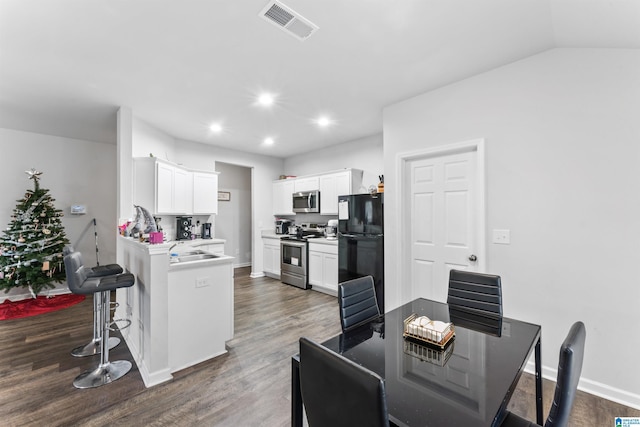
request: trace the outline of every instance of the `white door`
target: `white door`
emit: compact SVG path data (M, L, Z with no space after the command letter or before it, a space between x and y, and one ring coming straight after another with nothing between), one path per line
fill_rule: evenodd
M480 257L484 255L484 242L479 241L479 224L483 224L484 220L478 222L478 215L482 215L482 203L478 203L477 162L477 150L443 154L428 154L410 159L405 170L405 214L407 238L410 243L408 250L410 261L409 272L411 277L409 289L403 289L407 299L422 297L445 302L447 297L449 270L456 269L477 271Z

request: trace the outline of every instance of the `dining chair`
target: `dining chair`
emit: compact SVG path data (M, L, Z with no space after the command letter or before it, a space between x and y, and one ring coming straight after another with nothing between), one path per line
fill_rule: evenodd
M481 314L485 316L498 317L502 317L502 303L501 280L500 276L459 270L451 270L450 273L447 303L450 307L468 312Z
M454 306L449 306L449 321L455 325L490 335L498 337L502 336L502 325L503 321L502 317L484 314L480 312L472 312L459 309Z
M343 332L353 328L373 319L380 317L380 313L377 302L373 277L371 275L362 277L339 283L338 288L338 299L341 324Z
M579 321L571 326L570 330L561 347L559 359L557 380L553 402L547 418L544 427L562 427L567 426L569 420L581 373L583 361L586 332L584 323ZM501 426L504 427L529 427L538 425L510 412L508 412Z
M300 380L302 399L309 426L314 427L330 426L335 427L369 426L374 427L389 426L384 380L376 373L305 337L299 339L300 349Z

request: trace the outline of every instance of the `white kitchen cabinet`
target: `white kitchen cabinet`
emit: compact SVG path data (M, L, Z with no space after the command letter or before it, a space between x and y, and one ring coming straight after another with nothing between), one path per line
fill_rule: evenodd
M321 215L338 215L338 196L357 193L362 182L362 170L349 169L343 171L325 174L319 177L320 193L320 205Z
M355 169L346 169L344 170L286 180L274 181L273 186L273 215L294 215L292 208L292 199L291 194L295 192L320 190L320 215L338 215L338 196L358 193L362 184L363 171Z
M154 213L167 213L173 211L173 197L174 175L174 168L173 166L160 163L156 163L156 184L155 188L156 194L156 201L154 206L143 206L149 209L153 209ZM137 175L135 179L139 179Z
M156 199L153 207L154 213L161 214L186 214L190 213L190 207L188 203L192 189L189 172L172 165L159 162L155 162L155 172L156 182L155 189ZM148 210L152 206L145 206Z
M213 172L192 171L174 164L155 158L148 157L134 158L134 204L142 206L156 214L180 215L189 214L217 214L217 201L218 179L217 173Z
M336 296L338 288L338 248L337 244L330 244L309 242L309 275L308 280L313 289Z
M191 175L191 172L175 167L173 175L173 209L167 212L165 213L192 214L192 203L193 187ZM159 211L158 211L158 213L164 213Z
M263 237L263 267L265 275L273 278L280 279L280 238Z
M319 181L319 177L315 176L314 177L300 178L296 178L294 181L294 191L296 192L311 191L320 190Z
M294 192L294 180L291 179L287 180L281 180L273 182L273 215L294 215L292 203L292 195Z
M156 214L190 214L192 209L191 204L192 191L191 172L172 164L153 158L135 158L134 163L134 204L144 207Z
M193 214L217 214L218 210L217 192L218 192L218 173L200 172L193 172Z

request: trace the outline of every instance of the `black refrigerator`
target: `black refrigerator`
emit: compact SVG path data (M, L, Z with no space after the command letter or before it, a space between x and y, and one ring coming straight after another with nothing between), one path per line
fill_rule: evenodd
M384 193L374 195L368 194L344 195L339 197L339 224L338 229L339 251L338 255L339 261L339 282L341 282L368 275L372 276L374 280L377 300L380 312L384 313L384 231L383 215Z

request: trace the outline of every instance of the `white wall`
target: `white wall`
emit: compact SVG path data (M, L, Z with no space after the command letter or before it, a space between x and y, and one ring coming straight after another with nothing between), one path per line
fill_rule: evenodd
M285 159L284 166L287 175L294 175L298 176L325 172L348 168L353 168L363 170L363 191L367 190L370 185L377 185L379 181L378 175L384 175L383 148L382 133L326 148L290 157Z
M23 197L27 189L33 189L33 183L24 172L32 168L43 172L40 182L41 188L47 188L54 199L56 208L64 211L62 220L67 238L83 255L85 263L90 266L95 265L96 261L94 230L92 219L96 218L97 223L100 264L115 263L116 203L116 145L46 135L0 128L0 159L2 159L2 178L0 184L0 227L5 227L9 224L11 215L19 199ZM85 204L89 213L85 215L69 215L69 207L73 204ZM14 289L9 294L0 293L0 299L6 296L18 299L17 295L29 295L28 291ZM59 284L58 288L67 287Z
M133 115L132 125L133 127L134 143L132 148L134 157L147 157L152 154L155 157L177 163L175 151L175 139L172 137L134 116Z
M230 201L218 201L218 213L215 220L215 238L226 239L225 250L226 254L234 256L234 267L251 265L251 169L216 161L216 171L220 172L219 179L219 190L231 192Z
M638 313L640 293L637 276L640 235L640 180L637 172L640 159L640 50L556 49L515 63L388 107L384 112L384 163L386 174L386 259L388 308L400 304L398 288L390 289L401 243L396 237L400 230L393 207L400 189L397 180L396 156L400 153L478 138L486 139L487 201L487 236L494 229L511 229L511 246L487 244L487 271L503 276L504 315L542 325L544 374L555 379L559 347L571 324L578 319L584 321L587 328L586 352L580 388L640 409L640 387Z

